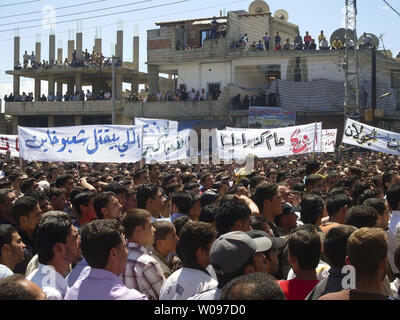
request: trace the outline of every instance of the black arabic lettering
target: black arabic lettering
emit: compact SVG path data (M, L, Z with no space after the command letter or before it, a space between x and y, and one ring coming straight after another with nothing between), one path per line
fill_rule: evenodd
M283 146L285 143L285 138L282 137L281 139L280 137L278 141L278 134L276 133L274 133L275 146L278 147Z

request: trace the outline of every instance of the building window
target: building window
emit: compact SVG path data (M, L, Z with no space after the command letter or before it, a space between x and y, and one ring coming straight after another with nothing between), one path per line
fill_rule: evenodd
M400 89L400 71L398 70L392 70L391 73L391 88L398 89Z
M200 42L200 46L201 48L204 44L204 41L207 39L211 38L211 34L212 30L204 30L202 31L201 32Z
M260 68L263 72L267 81L269 82L278 79L280 80L281 78L281 65L269 65L265 66L260 66Z
M209 99L216 100L217 100L221 92L220 89L220 83L209 83L207 84L208 88L208 93Z

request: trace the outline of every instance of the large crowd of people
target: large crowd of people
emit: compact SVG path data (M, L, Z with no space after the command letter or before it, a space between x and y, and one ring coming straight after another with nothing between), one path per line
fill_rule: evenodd
M346 300L393 300L399 298L400 276L400 162L398 157L367 151L353 147L344 150L341 145L334 154L306 155L284 158L259 159L249 156L244 165L230 164L155 164L132 163L126 164L21 162L7 154L1 157L0 187L0 300L24 299L83 300Z

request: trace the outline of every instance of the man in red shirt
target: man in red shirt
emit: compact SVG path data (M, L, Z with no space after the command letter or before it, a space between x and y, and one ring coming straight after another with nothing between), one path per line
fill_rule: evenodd
M303 227L293 233L288 240L288 260L296 275L296 278L289 280L281 280L279 284L287 300L304 300L311 290L318 284L319 280L317 279L316 270L320 259L321 249L321 241L319 236L316 231Z
M304 37L305 49L308 50L310 46L312 39L312 37L310 36L308 31L306 31L306 35Z

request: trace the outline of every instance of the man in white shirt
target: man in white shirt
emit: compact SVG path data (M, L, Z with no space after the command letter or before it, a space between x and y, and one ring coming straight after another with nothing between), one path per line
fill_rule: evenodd
M190 221L185 224L180 233L180 239L178 243L177 251L179 251L179 256L182 258L183 268L176 271L164 282L160 292L160 300L185 300L197 294L216 288L218 284L216 280L212 278L206 269L210 262L210 252L212 245L216 239L217 233L215 229L209 224L201 222Z
M63 300L68 286L68 284L65 278L69 271L71 263L76 263L82 259L81 248L81 241L77 230L72 224L72 222L68 214L58 211L51 211L46 213L35 229L34 237L36 241L37 245L39 264L38 268L29 275L27 279L37 284L46 294L48 300Z
M400 228L400 183L395 183L390 186L387 191L387 200L390 207L392 211L391 217L389 223L389 230L387 231L388 239L388 258L390 265L392 271L394 275L400 273L399 269L396 266L394 262L394 255L396 248L396 237L398 236L398 232Z

